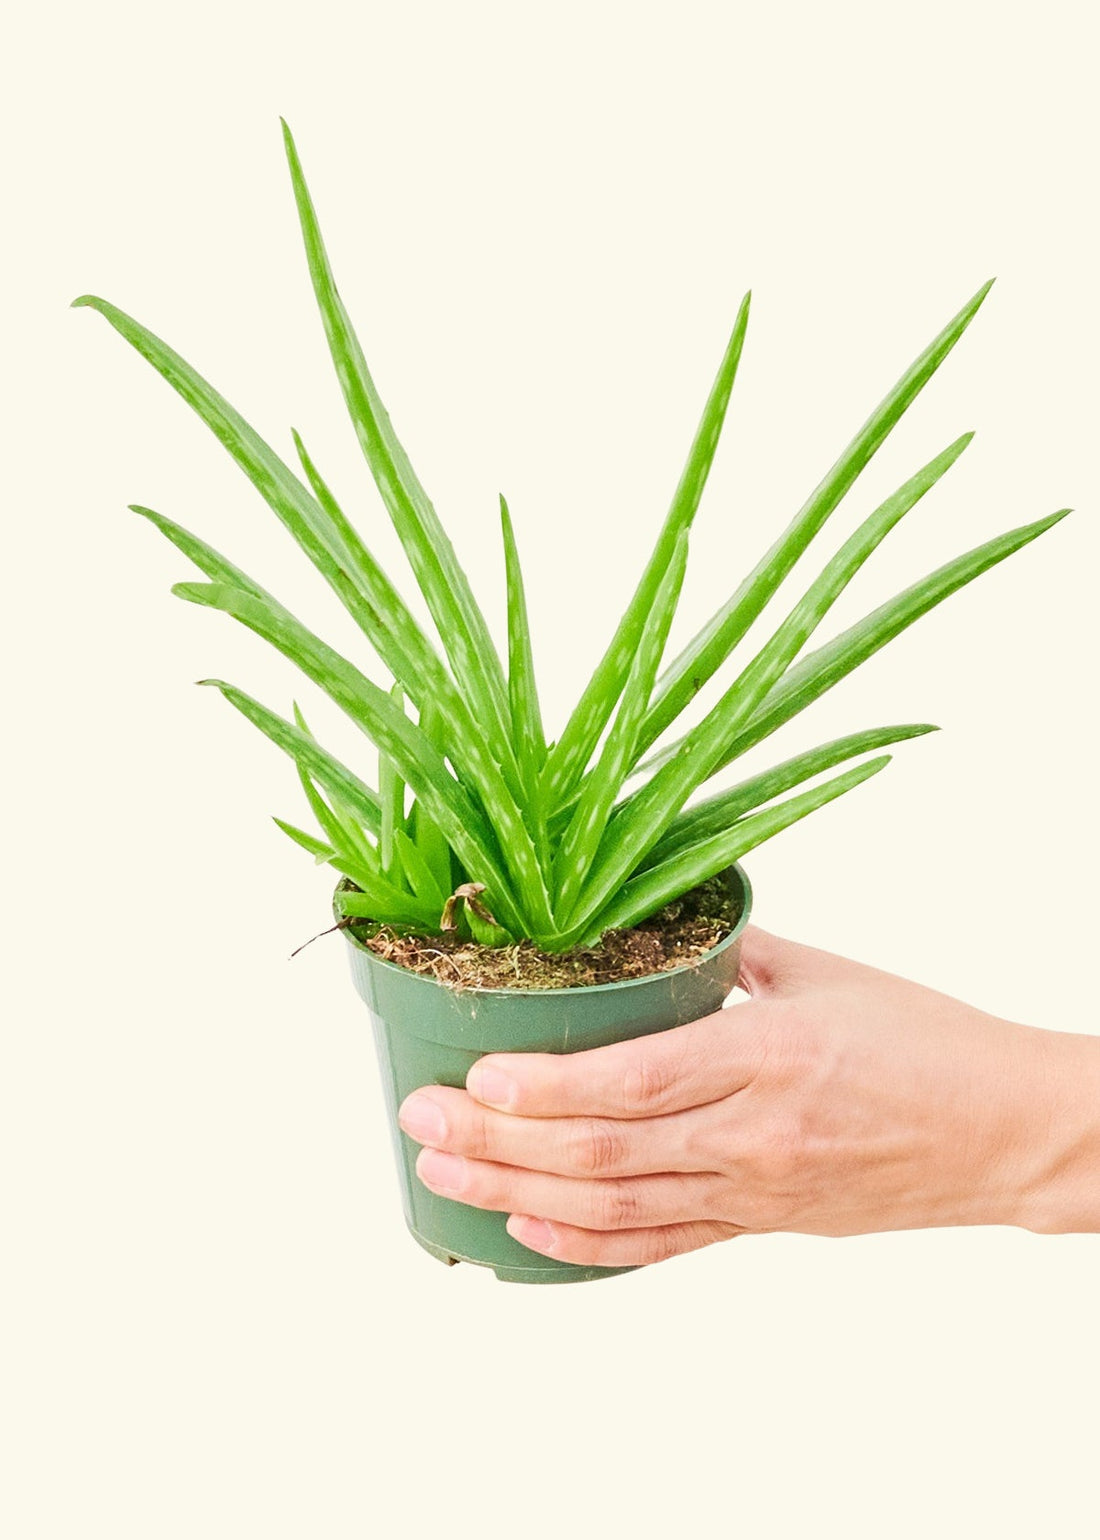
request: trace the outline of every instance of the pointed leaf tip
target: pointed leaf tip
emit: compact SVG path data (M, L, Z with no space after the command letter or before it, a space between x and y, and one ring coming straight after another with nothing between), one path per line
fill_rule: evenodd
M1037 534L1044 533L1062 520L1075 510L1067 507L1056 511L1049 515L1035 522L1032 527Z
M301 165L295 139L287 121L280 117L285 152L287 160L290 165L292 172L299 176L301 175Z
M170 591L172 596L181 598L186 601L206 604L211 590L218 585L207 582L181 581L172 585Z
M967 317L966 325L972 319L985 300L996 279L990 278L982 284L963 308L959 315Z

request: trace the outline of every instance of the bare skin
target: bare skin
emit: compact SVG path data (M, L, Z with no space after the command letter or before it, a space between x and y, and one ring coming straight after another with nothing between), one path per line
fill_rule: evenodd
M1100 1038L1047 1031L1003 1021L927 988L821 951L784 941L754 927L744 937L742 983L752 998L690 1025L600 1049L566 1055L492 1054L477 1062L465 1089L427 1086L406 1099L399 1118L407 1134L423 1145L416 1172L430 1190L479 1207L507 1212L509 1230L525 1247L559 1260L609 1266L650 1263L737 1235L781 1230L835 1236L949 1225L1008 1224L1043 1232L1100 1232Z

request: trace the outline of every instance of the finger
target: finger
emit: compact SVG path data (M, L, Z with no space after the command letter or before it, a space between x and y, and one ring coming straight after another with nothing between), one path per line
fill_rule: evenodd
M705 1134L714 1114L702 1108L668 1116L628 1120L599 1117L522 1117L486 1108L462 1090L434 1085L413 1093L399 1108L399 1124L418 1143L464 1156L566 1176L586 1178L714 1171Z
M717 1221L701 1221L629 1230L597 1232L514 1213L507 1222L508 1233L529 1249L557 1260L584 1265L614 1267L648 1265L745 1233L735 1225Z
M674 1174L614 1179L579 1180L490 1162L473 1160L425 1147L415 1163L418 1177L432 1192L478 1208L506 1212L532 1213L594 1231L638 1228L711 1218L716 1213L725 1185L718 1176L703 1174L682 1175Z
M600 1048L565 1054L490 1054L479 1060L467 1075L466 1087L477 1102L523 1116L568 1117L647 1118L716 1102L749 1084L765 1056L764 1006L751 1002L723 1010L690 1024Z

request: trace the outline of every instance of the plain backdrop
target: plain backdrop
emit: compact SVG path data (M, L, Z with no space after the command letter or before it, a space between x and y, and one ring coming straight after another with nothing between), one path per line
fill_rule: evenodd
M294 127L343 290L396 423L497 627L503 612L495 495L508 495L529 574L535 647L550 721L560 725L629 594L666 507L743 290L754 288L753 317L729 422L699 519L676 643L708 616L772 539L910 359L989 275L999 279L977 321L820 538L827 554L879 498L966 428L979 433L963 460L859 576L828 624L835 630L960 550L1069 503L1075 516L927 618L772 742L758 762L868 724L925 719L944 732L901 747L888 772L749 858L759 922L775 931L876 963L1025 1022L1096 1032L1097 294L1095 27L1091 5L882 4L340 3L46 4L9 23L4 71L5 831L2 1304L0 1529L13 1540L665 1534L1095 1537L1100 1240L988 1229L836 1240L749 1238L593 1287L530 1290L431 1262L404 1234L366 1018L334 936L287 960L325 922L330 882L270 824L270 814L306 821L291 766L196 678L219 674L284 710L297 694L334 746L354 751L350 728L256 638L167 594L189 565L125 507L142 500L206 535L340 646L356 646L348 621L211 435L98 316L66 306L87 289L119 302L176 345L283 450L295 424L402 584L408 574L346 424L313 308L280 144L279 113Z

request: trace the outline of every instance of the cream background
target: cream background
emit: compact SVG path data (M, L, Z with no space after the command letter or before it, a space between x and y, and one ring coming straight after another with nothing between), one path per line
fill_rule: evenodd
M196 679L215 672L285 706L293 672L251 637L166 595L188 565L123 509L144 500L209 536L338 642L351 638L332 602L212 438L98 317L64 308L85 289L113 298L175 343L282 447L292 421L392 557L336 401L295 230L276 114L294 125L343 288L396 423L495 616L500 616L494 494L508 493L530 575L537 655L552 718L568 708L628 592L664 509L743 289L754 286L754 314L730 421L698 525L685 612L701 620L781 526L905 364L989 273L1000 280L966 338L860 483L823 545L964 428L980 430L962 463L876 557L836 614L845 622L957 551L1069 502L1079 513L915 628L776 741L776 753L874 722L932 719L944 733L900 748L888 773L750 858L759 921L780 932L870 960L1023 1020L1095 1032L1096 354L1095 15L1091 6L645 4L289 5L197 0L178 14L107 0L93 8L45 3L7 35L5 129L6 719L6 1019L2 1071L4 1532L14 1540L605 1534L1095 1536L1100 1242L999 1230L890 1235L844 1242L778 1236L717 1248L595 1288L530 1291L433 1265L404 1237L367 1029L335 939L285 960L324 920L328 883L267 822L302 815L290 766Z

